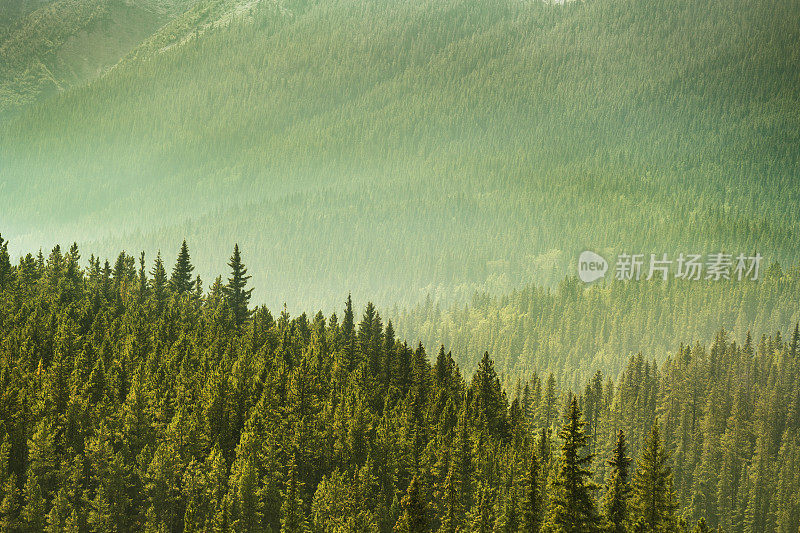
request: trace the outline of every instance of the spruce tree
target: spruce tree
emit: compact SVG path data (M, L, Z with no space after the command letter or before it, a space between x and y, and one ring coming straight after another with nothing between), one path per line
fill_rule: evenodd
M148 288L147 281L147 276L145 264L145 252L141 251L139 259L138 282L138 289L139 303L141 304L147 296Z
M611 471L605 489L604 515L608 523L608 531L612 533L625 533L628 529L628 496L631 489L629 483L629 467L631 460L627 455L627 447L624 432L620 429L612 455L608 462L611 467Z
M192 291L194 286L192 274L194 267L191 263L187 244L185 238L181 246L170 280L170 284L173 290L178 294L184 294Z
M33 471L29 469L27 478L24 489L25 505L22 510L21 516L25 525L25 531L34 532L43 531L46 523L46 514L47 516L46 503L38 478Z
M543 499L541 494L540 465L536 453L532 452L530 456L524 487L524 498L522 503L521 520L521 533L539 533L542 522Z
M240 326L249 318L251 312L248 307L251 296L252 289L246 290L247 283L251 276L247 275L247 270L242 261L237 243L235 244L233 253L228 264L231 270L231 274L228 279L228 283L223 290L226 300L233 313L236 324Z
M508 480L502 505L495 530L499 533L518 533L521 525L519 513L518 488L514 475L515 469L512 464Z
M17 480L16 475L12 472L5 481L2 491L3 497L0 503L0 533L16 533L19 529L19 524L20 512L22 505L20 492L17 486Z
M352 371L356 364L355 343L356 339L355 334L354 315L351 296L349 293L348 295L342 327L343 342L344 341L345 366L348 371Z
M476 501L469 515L469 531L476 533L490 533L493 531L492 516L492 498L491 492L485 482L480 482L477 491Z
M638 467L633 480L632 511L632 518L639 528L644 528L645 531L666 532L674 531L676 526L675 509L672 481L672 473L669 464L669 458L661 441L657 420L652 426L646 439L638 463Z
M8 252L8 241L4 241L0 233L0 289L3 289L10 279L11 271L11 267L10 258Z
M556 533L586 533L598 531L600 523L592 493L597 487L591 480L592 472L589 468L593 456L586 452L589 442L584 430L584 421L576 398L572 397L566 413L564 423L559 432L559 436L563 441L558 473L553 482L553 491L549 519L545 526L545 531Z
M473 486L475 467L473 453L473 444L467 422L467 404L463 401L464 407L459 415L452 446L453 445L452 458L454 473L454 482L457 488L457 496L459 500L459 509L462 514L468 512L473 504Z
M74 512L68 498L66 489L62 488L58 492L54 498L51 508L47 516L45 533L61 533L69 529L69 521L70 517Z
M471 386L474 396L474 411L479 421L485 420L486 427L480 427L494 436L504 439L508 437L508 426L506 414L507 408L507 402L492 360L487 352L485 352L474 374Z
M442 509L441 524L439 529L439 533L456 533L461 528L463 513L458 493L457 480L454 466L452 462L441 490L441 499L440 508Z
M427 531L428 517L427 509L425 503L419 476L415 474L408 487L406 493L401 502L402 512L394 528L395 533L423 533Z
M162 258L160 252L158 252L153 269L151 271L151 283L153 291L153 297L156 303L156 306L159 311L163 310L163 306L167 296L167 278Z
M281 533L301 533L307 530L305 519L303 515L302 502L298 493L301 486L297 479L298 474L297 470L296 455L292 453L287 475L286 488L284 492L284 499L281 508Z

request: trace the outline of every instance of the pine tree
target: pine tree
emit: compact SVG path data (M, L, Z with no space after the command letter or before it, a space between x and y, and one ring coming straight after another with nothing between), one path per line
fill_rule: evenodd
M178 294L183 294L193 291L194 283L192 276L192 272L195 268L191 263L187 244L185 238L181 246L170 280L170 284L173 290Z
M286 489L284 492L284 500L281 509L281 533L301 533L307 530L307 526L303 515L302 502L298 493L300 486L297 479L297 467L295 453L291 458L287 475Z
M47 516L46 533L61 533L69 529L69 525L70 517L74 512L68 498L66 490L62 488L55 496L51 509Z
M158 252L154 266L151 272L151 283L153 291L153 296L156 303L157 311L161 311L167 298L167 278L162 258L160 252Z
M584 423L577 400L573 397L566 412L564 424L559 431L559 436L563 441L559 470L553 482L553 493L551 497L551 506L549 519L545 526L545 531L556 533L575 533L594 532L599 529L600 523L592 493L597 488L591 480L592 473L589 467L593 457L585 451L589 440L584 431Z
M24 490L24 495L26 503L22 510L21 517L25 525L25 530L32 533L43 531L46 521L46 502L37 476L30 470L29 470Z
M539 414L540 424L545 428L549 430L553 424L557 414L557 408L556 404L557 396L555 377L550 372L546 383L546 387L539 410Z
M402 508L402 512L394 528L395 533L423 533L427 531L428 519L426 507L420 481L419 476L415 474L408 487L406 493L401 502Z
M239 449L240 453L237 457L231 469L229 480L229 488L225 496L225 515L230 521L230 531L234 533L244 533L260 530L264 513L263 502L260 496L260 487L258 471L253 451L247 451L240 445Z
M0 533L17 533L19 526L19 516L21 508L21 500L19 488L17 486L17 480L16 475L12 472L5 481L4 485L2 489L3 498L0 502Z
M352 295L348 294L343 322L342 323L342 331L344 346L344 356L345 368L349 371L353 370L357 364L355 350L355 346L356 338L355 334L354 315L351 296Z
M473 446L467 421L467 404L464 400L462 410L459 416L453 441L453 450L451 454L454 473L454 484L457 489L456 494L459 499L458 509L462 513L459 517L459 522L463 521L464 514L471 509L473 502L474 463L473 452Z
M518 488L514 476L515 470L514 465L511 465L504 497L501 510L497 520L497 525L495 529L499 533L518 533L520 529L521 523L519 513Z
M148 282L146 270L145 256L145 252L141 251L139 259L138 282L138 303L141 304L146 299L148 292Z
M520 533L538 533L541 529L543 505L541 490L540 467L536 452L531 452L524 487L525 492L522 504Z
M645 531L662 532L668 532L675 531L676 526L674 498L672 484L672 475L668 455L662 444L659 431L658 422L652 425L644 444L633 481L632 508L632 520L637 524L637 528L643 527Z
M484 429L492 435L501 439L505 439L509 436L507 418L507 404L505 395L503 391L492 360L487 352L485 352L473 377L471 386L475 401L474 411L479 421L485 420L486 425Z
M245 288L251 276L247 275L247 270L242 262L237 242L235 245L233 253L228 264L231 269L231 275L228 279L228 283L223 290L226 300L233 313L236 324L240 326L248 319L251 313L248 307L251 295L253 289L246 290Z
M486 486L485 482L481 482L478 488L476 501L469 515L469 531L476 533L491 533L493 530L492 517L492 499L491 490Z
M627 447L624 434L620 429L612 455L607 463L612 467L605 489L604 515L609 524L608 531L614 533L625 533L628 529L628 496L631 489L629 483L629 467L631 460L627 455Z
M4 288L10 279L11 271L11 267L10 258L8 252L8 241L4 241L0 233L0 289Z
M179 455L171 443L167 442L158 446L148 468L146 489L149 500L149 508L147 512L147 531L177 531L185 510L182 507L183 502L181 498L179 484Z
M455 533L461 529L462 521L463 511L459 497L457 483L454 466L451 462L451 466L444 481L441 491L441 499L443 500L440 504L442 511L441 524L439 529L439 533Z

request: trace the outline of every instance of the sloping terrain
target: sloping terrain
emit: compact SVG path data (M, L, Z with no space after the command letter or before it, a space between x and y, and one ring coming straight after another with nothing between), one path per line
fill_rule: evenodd
M798 0L713 0L709 2L605 0L552 5L536 2L468 0L363 1L341 0L325 2L204 3L189 9L132 50L120 65L92 84L26 108L4 126L0 143L0 221L16 252L80 236L86 252L109 254L123 246L154 253L187 237L200 273L205 279L225 264L235 234L251 264L259 301L303 308L338 305L347 292L382 305L417 302L426 295L462 299L481 289L496 293L534 282L555 283L565 275L580 250L662 252L760 251L769 261L798 262L800 141L800 37Z
M193 6L196 0L80 0L14 1L0 5L0 112L11 110L99 77L116 64L134 48L150 37L166 23L177 18Z

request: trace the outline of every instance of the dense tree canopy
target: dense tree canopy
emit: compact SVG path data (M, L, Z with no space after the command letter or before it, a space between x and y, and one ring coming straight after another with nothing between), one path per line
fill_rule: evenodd
M165 281L164 267L158 261L152 272L123 252L112 266L92 256L83 267L77 246L64 253L58 246L49 255L27 255L12 265L0 290L0 528L4 531L415 531L592 531L611 523L617 531L690 531L696 526L732 532L794 532L800 524L800 387L797 333L737 341L721 330L710 345L684 345L660 365L640 355L630 359L617 380L598 373L575 392L552 377L520 373L518 386L504 390L487 354L469 380L444 348L430 361L421 344L414 348L394 337L391 320L384 327L378 311L368 304L357 327L351 318L280 314L256 306L238 323L228 296L231 288L218 280L205 291L179 292ZM349 298L345 315L353 314Z

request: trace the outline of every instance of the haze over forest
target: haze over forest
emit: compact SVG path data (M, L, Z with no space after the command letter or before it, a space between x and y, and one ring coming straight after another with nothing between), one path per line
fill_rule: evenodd
M467 303L476 291L496 296L539 284L552 287L573 271L579 251L663 253L758 252L787 269L798 263L800 216L800 68L800 3L796 0L631 1L599 0L553 5L538 1L428 0L238 1L44 0L6 3L0 10L0 226L14 256L78 240L85 258L146 251L150 265L158 250L170 262L186 237L199 275L209 285L224 266L234 240L239 242L253 276L254 300L277 310L285 301L292 312L339 308L349 291L357 302L373 301L382 309L413 307L429 297L446 305Z
M176 532L259 533L798 533L800 513L800 0L0 0L0 533ZM718 252L762 258L757 279L711 279L679 279L679 254L698 254L707 262ZM676 262L666 279L615 281L615 258L624 253L666 255ZM586 285L576 276L578 255L588 250L609 260L605 280Z

